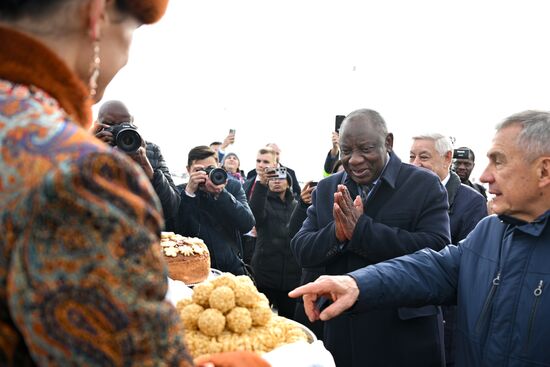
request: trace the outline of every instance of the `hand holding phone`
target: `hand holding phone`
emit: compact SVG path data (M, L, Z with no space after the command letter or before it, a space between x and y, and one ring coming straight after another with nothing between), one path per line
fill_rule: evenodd
M339 132L340 128L342 123L345 118L345 116L343 115L336 115L335 118L335 132Z

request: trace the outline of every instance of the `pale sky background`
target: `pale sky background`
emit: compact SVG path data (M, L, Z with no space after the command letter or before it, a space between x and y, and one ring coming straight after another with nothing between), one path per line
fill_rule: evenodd
M495 124L511 114L528 109L548 109L550 78L550 4L545 0L500 1L388 0L383 1L263 0L172 0L165 17L157 24L140 28L135 34L129 62L108 87L103 100L118 99L127 104L143 137L158 144L172 172L178 174L185 171L188 151L194 146L223 140L230 128L236 129L236 143L227 150L237 153L246 172L253 168L257 150L269 142L276 142L282 150L280 162L296 170L299 181L321 178L324 159L330 147L335 114L347 114L358 108L371 108L381 113L394 137L394 149L403 161L408 161L412 135L435 132L457 137L456 146L467 145L475 151L477 164L472 177L478 177L487 162L485 154L490 145Z

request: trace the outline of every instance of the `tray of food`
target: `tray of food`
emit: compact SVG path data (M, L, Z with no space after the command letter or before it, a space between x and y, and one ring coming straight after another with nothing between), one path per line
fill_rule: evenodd
M280 346L300 341L312 343L316 340L315 335L306 327L296 322L274 314L265 295L259 292L250 278L246 276L238 276L228 273L224 273L214 278L204 281L194 287L192 298L181 300L176 306L180 314L180 318L185 330L185 339L191 355L195 358L202 355L228 351L247 350L262 353L268 352Z

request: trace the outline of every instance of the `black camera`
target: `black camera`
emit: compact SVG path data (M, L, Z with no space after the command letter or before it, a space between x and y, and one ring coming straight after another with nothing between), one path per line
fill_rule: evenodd
M123 123L111 126L104 129L106 131L110 131L113 135L114 141L113 145L119 147L117 148L127 153L134 153L141 147L142 143L142 139L136 128L133 124L129 123Z
M203 171L207 173L209 178L214 185L219 185L225 183L228 177L228 176L227 172L222 168L208 167L202 170Z
M453 154L453 159L469 159L470 157L470 150L468 149L454 149Z

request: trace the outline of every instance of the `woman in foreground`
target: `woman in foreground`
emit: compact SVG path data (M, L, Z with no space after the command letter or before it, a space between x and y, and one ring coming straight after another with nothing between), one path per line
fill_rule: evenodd
M125 156L115 151L90 135L88 129L92 119L91 105L100 99L107 84L127 61L132 35L137 27L157 21L165 11L167 0L11 0L0 2L0 208L0 366L52 365L194 365L184 346L183 333L176 311L164 298L167 289L166 268L158 248L159 236L163 223L158 199L141 169ZM249 354L233 353L215 357L215 365L238 366L267 365L260 358Z

